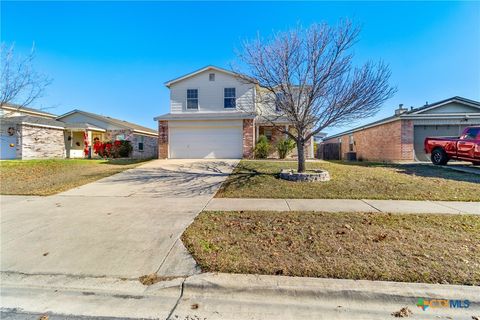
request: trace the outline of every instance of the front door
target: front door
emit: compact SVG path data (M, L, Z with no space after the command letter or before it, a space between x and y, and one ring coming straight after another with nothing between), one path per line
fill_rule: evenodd
M0 138L0 159L4 160L9 159L15 159L16 157L16 137L15 135L9 136L11 135L1 135Z

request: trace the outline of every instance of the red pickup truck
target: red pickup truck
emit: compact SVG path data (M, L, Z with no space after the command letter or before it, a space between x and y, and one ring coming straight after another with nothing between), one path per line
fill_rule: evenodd
M466 127L460 137L427 137L424 142L425 150L426 154L431 153L431 160L434 165L446 165L449 160L453 159L473 162L474 165L480 165L480 126Z

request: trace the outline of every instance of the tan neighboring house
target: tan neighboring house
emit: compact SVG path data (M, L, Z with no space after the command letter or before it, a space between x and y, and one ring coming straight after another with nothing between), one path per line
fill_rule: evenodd
M73 110L56 118L57 120L65 123L65 134L66 138L65 145L67 158L76 158L83 157L83 146L84 132L87 132L91 146L97 137L99 141L121 140L127 140L131 142L133 149L132 158L156 158L158 153L157 147L158 143L158 135L157 131L137 124L114 118L80 110Z
M259 88L254 84L241 81L238 75L228 70L213 66L208 66L201 69L167 82L165 84L170 90L170 112L154 118L159 124L159 158L252 158L255 145L259 135L265 135L273 145L285 135L276 130L268 118L258 116L259 112L264 111L270 106L261 106L255 101ZM288 130L292 127L288 121L275 118L274 126L281 126ZM307 143L307 157L313 158L313 139ZM272 148L271 158L276 156L275 148Z
M157 149L158 135L155 130L132 123L92 113L76 110L59 116L36 109L12 106L2 106L0 117L1 134L0 139L0 159L32 159L55 158L85 158L85 134L88 142L88 148L92 146L97 137L100 141L115 140L129 140L133 147L132 158L155 158L158 153ZM90 157L97 157L92 151Z
M459 136L465 127L473 125L480 125L480 102L456 96L451 98L416 108L404 108L401 104L392 116L331 136L324 138L322 145L323 150L339 150L336 159L346 159L348 153L355 153L357 159L372 161L429 161L429 157L424 150L424 141L427 136Z

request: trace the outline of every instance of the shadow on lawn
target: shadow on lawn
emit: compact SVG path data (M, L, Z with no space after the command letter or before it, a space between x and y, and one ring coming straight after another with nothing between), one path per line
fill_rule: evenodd
M341 165L352 166L357 166L369 168L382 167L382 168L395 169L397 173L422 177L431 178L438 178L458 181L476 183L480 183L480 176L472 173L468 173L451 170L450 169L423 163L415 164L383 163L379 162L355 162L333 161L327 161L329 162Z
M246 166L244 166L240 163L235 170L223 184L220 191L229 189L230 186L234 186L235 188L242 187L251 183L252 179L256 177L262 177L269 176L279 178L279 173L271 173L261 172L254 168Z
M152 160L151 158L145 159L138 159L122 158L118 158L116 159L108 159L104 162L101 162L101 164L118 165L128 165L140 163Z

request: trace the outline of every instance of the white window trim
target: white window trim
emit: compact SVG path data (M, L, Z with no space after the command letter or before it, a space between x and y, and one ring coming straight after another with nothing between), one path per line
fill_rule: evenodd
M186 102L185 106L185 110L196 110L196 111L200 110L200 105L199 92L200 92L199 88L187 88L185 92L186 95L185 99L186 98L185 102ZM188 90L197 90L197 108L188 108L188 99L189 101L188 94Z
M224 109L237 109L237 88L235 87L224 87L223 90L223 105ZM234 98L235 102L235 106L236 107L232 108L225 107L225 99L227 99L228 98ZM225 89L235 89L235 96L233 97L226 97L225 94Z

